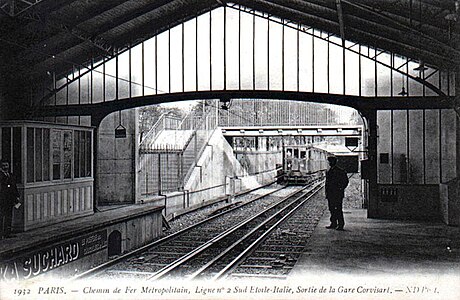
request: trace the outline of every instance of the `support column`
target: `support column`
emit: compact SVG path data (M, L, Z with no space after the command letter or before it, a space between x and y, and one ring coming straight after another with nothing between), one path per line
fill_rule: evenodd
M368 168L367 173L369 174L368 185L369 194L368 205L368 217L371 218L378 217L378 200L377 173L377 110L367 110L362 112L367 120L368 124Z
M97 207L98 201L99 178L98 177L98 152L99 140L98 142L99 136L99 127L104 115L95 114L91 116L91 124L94 128L93 133L93 178L93 211L96 212L98 211Z
M456 170L455 191L453 191L453 196L449 198L448 208L449 210L449 225L453 225L460 226L460 72L458 69L455 74L455 100L456 122Z

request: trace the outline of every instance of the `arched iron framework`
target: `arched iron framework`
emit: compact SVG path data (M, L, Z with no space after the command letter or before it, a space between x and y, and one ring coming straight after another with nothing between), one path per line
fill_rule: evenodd
M432 68L415 75L412 69L416 66L415 62L380 49L342 40L334 35L238 5L233 4L212 10L178 26L171 28L149 40L118 51L113 59L90 63L85 71L78 67L64 78L54 81L49 93L42 98L39 106L46 106L47 115L54 112L59 115L95 115L95 109L101 109L97 114L125 108L171 101L176 101L200 98L233 97L257 97L284 99L311 100L360 108L359 101L381 101L399 108L410 107L411 103L396 94L404 86L407 92L406 98L429 99L425 96L440 96L417 104L418 108L439 106L449 107L453 78L450 71L442 71ZM113 108L100 108L109 102ZM371 108L381 105L376 103L366 106ZM207 41L199 46L198 39ZM347 82L354 77L354 85ZM43 109L36 107L42 116ZM401 80L395 77L401 74Z

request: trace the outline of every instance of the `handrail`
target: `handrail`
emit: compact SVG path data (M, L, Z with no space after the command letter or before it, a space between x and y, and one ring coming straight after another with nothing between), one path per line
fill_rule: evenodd
M148 139L152 141L154 141L157 136L161 133L161 131L168 129L173 129L167 127L172 127L173 124L168 123L168 121L180 121L180 118L174 117L166 114L162 114L159 118L144 137L140 143L139 146L143 146L145 144Z

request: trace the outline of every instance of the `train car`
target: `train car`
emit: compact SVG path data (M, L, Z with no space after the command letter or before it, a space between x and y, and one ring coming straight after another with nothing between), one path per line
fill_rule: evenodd
M327 159L329 154L327 151L308 145L288 145L283 147L283 164L282 181L288 184L306 184L314 180L319 179L324 177L328 166Z

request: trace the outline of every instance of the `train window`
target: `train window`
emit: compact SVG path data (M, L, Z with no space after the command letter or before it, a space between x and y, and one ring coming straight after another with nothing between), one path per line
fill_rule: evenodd
M27 182L34 182L34 153L35 149L34 140L34 129L32 128L27 128L27 178Z
M50 179L50 129L44 128L43 131L43 181L49 181Z
M298 149L294 149L293 156L293 157L298 158L299 156L299 150Z
M43 154L42 152L43 148L42 129L40 128L35 128L35 167L35 181L42 181L42 172ZM30 129L32 128L27 128Z
M61 130L52 130L51 140L52 142L52 158L53 170L52 168L53 174L53 180L59 180L61 177L61 141L62 139L61 134Z
M72 131L64 131L63 140L63 174L65 179L71 178L72 158Z
M304 159L305 158L307 157L307 152L305 151L300 151L300 158Z

